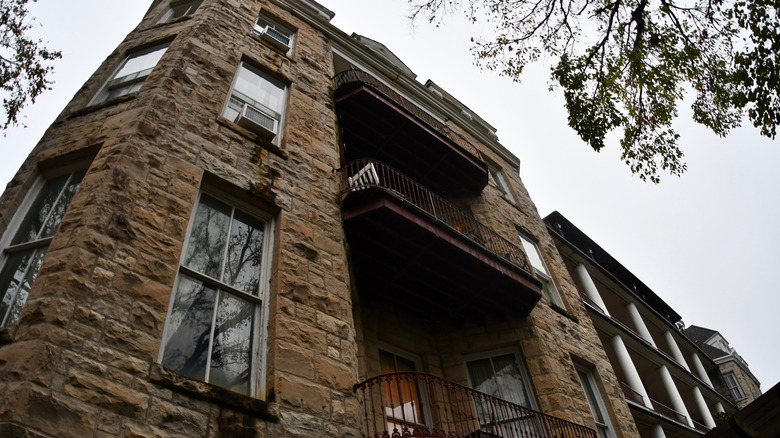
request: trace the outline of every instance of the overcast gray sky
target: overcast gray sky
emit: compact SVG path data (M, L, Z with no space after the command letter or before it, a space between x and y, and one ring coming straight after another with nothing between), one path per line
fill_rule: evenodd
M405 0L320 0L337 15L332 22L347 33L355 32L384 43L418 75L418 80L432 79L497 128L502 143L521 159L521 176L542 217L557 209L647 284L682 316L686 324L718 329L746 360L766 391L780 380L780 355L776 337L780 331L780 301L775 270L780 264L780 171L780 149L777 142L761 137L747 125L723 140L690 121L690 109L682 108L678 125L689 171L680 178L665 177L659 186L639 181L620 161L616 135L601 153L592 152L567 125L561 92L548 92L547 74L550 66L539 65L528 70L521 85L474 67L468 48L470 36L482 34L482 24L469 25L455 15L439 29L421 21L413 30L406 18L409 9ZM62 50L64 58L56 63L55 88L39 98L37 103L25 111L28 128L11 129L0 141L0 187L4 187L51 122L97 67L140 20L152 1L40 0L30 8L43 27L36 29L52 48Z

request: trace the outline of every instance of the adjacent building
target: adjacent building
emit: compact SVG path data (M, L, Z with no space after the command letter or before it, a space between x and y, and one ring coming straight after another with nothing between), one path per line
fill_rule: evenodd
M568 270L574 280L618 380L640 435L644 437L695 437L715 427L716 421L733 415L744 396L726 389L730 374L708 353L711 334L700 343L690 336L701 331L694 325L683 331L682 317L651 289L559 212L553 212L544 219ZM741 359L739 364L748 367ZM757 380L754 388L758 391Z
M127 437L287 437L476 436L637 437L660 422L668 436L696 435L699 422L710 424L709 410L734 409L707 381L715 366L703 356L691 374L675 352L650 349L648 342L581 300L571 251L558 249L519 178L519 159L498 142L495 129L433 81L423 83L383 44L358 35L349 35L329 24L334 13L312 0L154 0L144 18L89 79L47 131L0 198L0 393L0 436ZM688 345L665 317L638 302L660 343L670 336L691 359L701 351ZM644 386L626 362L629 347L651 356L635 362L649 381ZM690 412L671 421L651 400ZM616 316L629 310L609 295L605 300ZM626 398L620 384L625 383L643 395ZM680 385L680 394L667 392L669 382Z
M738 407L742 409L761 395L760 382L751 372L747 363L718 331L694 325L691 325L683 330L684 335L701 348L704 353L718 365L722 380L715 383L722 385L718 388L721 393L728 394Z

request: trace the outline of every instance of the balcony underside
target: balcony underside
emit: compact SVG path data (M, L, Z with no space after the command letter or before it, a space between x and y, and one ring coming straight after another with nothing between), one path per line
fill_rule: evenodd
M359 291L363 300L393 305L432 321L454 323L472 321L481 323L529 314L541 297L541 285L528 273L506 261L415 207L381 189L369 189L350 193L344 201L343 214L346 232Z
M433 127L415 117L386 96L369 86L359 83L350 83L341 86L336 92L336 104L347 161L364 158L377 159L399 169L417 181L442 195L463 196L474 196L480 193L488 183L487 167L481 160L462 148Z

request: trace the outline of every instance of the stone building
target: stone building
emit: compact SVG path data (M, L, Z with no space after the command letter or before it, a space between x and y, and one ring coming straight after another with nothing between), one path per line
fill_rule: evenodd
M718 417L725 414L724 418L737 412L737 404L722 384L718 365L699 344L691 340L684 331L681 316L651 289L561 214L555 211L543 219L568 270L574 279L618 380L641 437L647 438L700 436L716 426Z
M384 45L357 35L348 35L329 23L334 13L312 0L154 0L144 18L80 89L42 138L0 198L1 267L0 274L0 436L127 437L379 436L415 430L418 436L569 436L637 437L638 430L607 352L562 258L519 177L519 159L498 142L494 128L433 82L423 83Z
M724 394L728 394L733 402L741 409L749 404L761 395L760 383L750 370L747 363L718 331L694 325L690 325L683 330L684 335L701 348L704 353L718 365L721 379L715 382L716 387L720 384L719 391Z

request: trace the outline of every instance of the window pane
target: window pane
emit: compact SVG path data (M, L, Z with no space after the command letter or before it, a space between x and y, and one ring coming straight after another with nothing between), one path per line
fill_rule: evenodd
M226 246L232 208L221 202L202 194L198 205L187 246L187 251L183 262L184 266L218 280L221 279L222 263Z
M278 116L283 111L283 105L285 85L261 73L257 70L249 66L244 64L239 70L234 89L244 95L266 108L276 112Z
M470 380L474 389L487 394L495 396L499 396L499 392L494 380L492 367L489 359L481 359L468 362L467 366Z
M35 249L35 254L30 262L23 280L19 286L5 320L2 325L5 326L16 323L27 300L30 290L39 270L48 247L43 247Z
M209 379L210 383L245 394L249 393L251 370L252 333L254 317L254 307L251 303L221 291L214 335Z
M536 244L530 241L526 238L524 236L520 235L524 250L532 266L543 273L549 275L549 274L541 258Z
M43 187L33 203L30 207L11 244L12 246L18 244L36 240L39 233L56 202L62 189L67 181L68 175L46 181Z
M42 230L39 238L45 238L53 236L63 217L78 187L84 176L85 172L80 172L72 175L63 189L61 194Z
M530 407L529 398L524 380L514 354L493 357L493 365L495 369L495 374L496 384L501 393L500 398L513 403L526 407Z
M223 282L252 295L257 295L259 291L260 269L262 262L264 223L237 211L233 221L227 253L227 260Z
M131 55L119 71L114 75L114 79L117 79L147 70L151 71L161 58L165 52L169 44L164 45L153 48L148 51L144 51Z
M521 371L514 354L508 354L491 358L481 359L467 362L467 367L471 383L476 390L525 407L531 407L530 398Z
M17 290L22 282L27 267L30 262L36 249L29 250L11 255L0 273L0 288L3 292L2 302L0 300L0 323L3 322L15 298ZM1 324L0 326L4 326L8 324Z
M216 295L216 290L201 282L185 275L180 275L173 305L166 324L166 335L163 343L164 349L162 364L167 367L180 373L199 380L205 380L209 345Z

